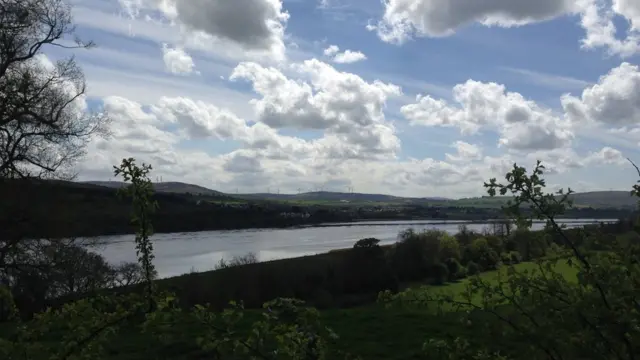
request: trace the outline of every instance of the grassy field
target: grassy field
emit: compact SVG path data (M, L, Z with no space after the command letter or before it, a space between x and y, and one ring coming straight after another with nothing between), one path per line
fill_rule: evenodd
M434 294L450 295L456 298L465 292L471 279L467 278L460 281L446 284L442 286L425 286L408 289L408 291L429 291ZM578 271L576 267L569 266L566 260L560 259L554 265L554 270L563 275L566 279L571 281L575 279ZM501 277L504 281L507 277L507 273L509 270L509 266L504 266L499 269L501 270L487 272L480 274L480 278L493 284L497 284ZM514 266L515 270L520 273L526 272L531 273L539 272L539 267L537 263L531 262L520 263ZM477 295L473 300L474 303L479 305L481 300Z

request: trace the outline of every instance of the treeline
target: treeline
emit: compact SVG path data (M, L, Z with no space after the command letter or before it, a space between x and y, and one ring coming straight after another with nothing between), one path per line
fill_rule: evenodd
M0 238L61 238L123 234L129 234L134 232L130 217L131 205L129 200L116 196L116 189L84 184L71 185L67 182L28 180L19 181L0 179L0 196L3 200L0 204ZM303 213L304 209L296 206L272 204L246 204L242 206L227 206L212 202L198 200L182 194L162 193L154 193L153 198L159 205L158 211L151 216L155 232L178 232L231 229L285 227L314 224L325 222L351 221L350 217L341 213L324 210L315 211L307 217L283 216L283 214L294 212Z
M214 230L290 227L332 222L347 222L356 220L427 219L483 220L501 217L497 209L451 208L435 208L415 205L387 210L383 207L359 208L327 206L304 206L265 202L245 203L221 202L211 198L169 193L155 193L152 198L159 203L159 210L151 216L155 231L163 233ZM64 182L30 180L20 181L1 179L0 184L0 237L5 238L17 237L30 238L60 238L125 234L134 233L130 221L130 201L116 196L116 190L95 185ZM568 214L574 217L599 217L618 218L629 213L621 210L600 210L578 209Z

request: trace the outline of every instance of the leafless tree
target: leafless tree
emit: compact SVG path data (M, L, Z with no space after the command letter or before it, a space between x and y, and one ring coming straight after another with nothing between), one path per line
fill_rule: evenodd
M142 268L138 263L130 262L124 262L114 267L114 286L119 286L117 287L135 285L144 281L145 277L144 272ZM158 276L154 273L154 277Z
M58 47L76 49L91 48L93 44L76 38L70 7L62 0L0 0L0 177L11 178L35 177L42 178L71 178L75 175L72 170L74 163L83 155L88 141L95 135L104 134L108 120L106 114L87 111L85 100L86 85L83 73L73 57L53 63L42 52L47 47Z

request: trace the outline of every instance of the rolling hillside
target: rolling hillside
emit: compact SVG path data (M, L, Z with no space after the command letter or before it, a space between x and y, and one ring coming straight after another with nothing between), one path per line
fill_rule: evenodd
M595 192L574 193L569 197L573 202L574 207L610 208L637 209L639 198L631 196L629 191L593 191ZM446 204L450 206L481 207L499 207L505 203L511 197L493 197L483 196L485 197L469 198L445 201L442 205Z
M153 183L157 192L184 194L189 193L199 195L250 200L263 200L311 203L338 204L344 202L361 204L366 203L409 204L428 204L433 206L458 207L500 208L510 197L492 197L485 196L473 198L451 199L436 197L401 197L383 194L350 193L323 191L292 194L259 193L243 194L228 194L196 185L178 182ZM638 204L637 198L632 197L628 191L596 191L592 192L576 193L571 196L575 207L612 208L637 208ZM86 181L79 184L117 188L122 187L124 183L115 181Z
M159 192L183 194L189 193L194 194L208 196L229 196L221 192L196 185L179 182L162 182L160 183L153 183L154 189ZM121 188L125 183L117 181L88 181L82 183L114 188Z

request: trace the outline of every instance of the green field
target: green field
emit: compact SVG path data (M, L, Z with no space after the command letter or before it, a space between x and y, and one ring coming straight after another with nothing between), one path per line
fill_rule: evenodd
M415 292L419 293L424 292L428 292L433 295L446 295L453 296L453 298L463 300L461 294L465 293L471 278L466 278L462 280L440 286L431 285L423 286L416 284L407 288L404 292L408 293ZM572 281L576 279L578 269L574 266L570 266L565 259L559 259L553 266L555 272L562 274L566 280ZM500 270L485 272L478 275L483 281L493 284L498 284L501 278L505 281L508 275L509 267L504 265ZM521 273L526 272L532 274L539 272L539 265L534 262L525 262L513 266L517 272ZM478 293L471 301L478 306L482 302Z

